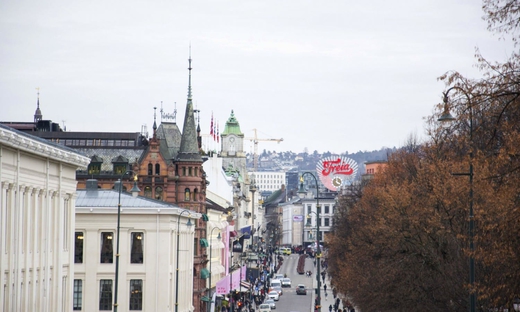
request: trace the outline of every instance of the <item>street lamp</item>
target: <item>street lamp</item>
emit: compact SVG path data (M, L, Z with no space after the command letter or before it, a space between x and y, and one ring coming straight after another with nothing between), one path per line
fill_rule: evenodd
M180 219L183 214L186 213L188 214L188 220L186 225L187 227L191 227L192 225L190 217L190 210L184 210L178 215L177 230L177 236L176 257L176 286L175 301L176 299L175 306L175 312L178 312L178 299L179 279L179 254L180 234Z
M253 250L253 242L254 242L253 238L254 230L255 210L255 204L254 195L257 190L255 182L255 176L253 173L251 176L251 180L250 191L252 194L252 210L251 227L252 225L251 232L251 238L250 236L251 241L250 246L251 250Z
M300 177L300 189L303 189L303 185L304 177L307 174L311 176L314 179L316 187L316 215L317 219L316 226L317 236L316 234L317 250L316 254L317 260L317 272L316 277L317 283L316 296L316 300L317 312L321 312L321 283L320 276L321 278L320 269L320 259L321 255L320 240L320 233L319 229L320 223L320 215L319 194L319 190L318 181L316 177L313 173L309 172L304 172ZM304 194L303 192L298 192L300 196Z
M119 271L119 259L120 253L119 255L120 237L120 226L121 204L121 195L123 186L122 181L123 177L128 173L134 173L130 170L126 170L121 176L118 180L118 201L117 224L117 229L116 252L115 276L114 300L114 311L117 312L118 308L118 293ZM137 174L134 177L134 185L131 191L133 195L136 194L135 197L140 191L137 185Z
M215 227L211 230L210 235L210 242L209 246L210 250L210 257L209 262L210 266L209 279L208 296L209 300L208 311L209 312L211 311L212 293L211 295L212 283L212 240L213 230L217 229L221 230L220 229L219 227ZM221 236L219 231L217 238L218 242L219 241L221 240Z
M520 312L520 300L519 298L515 298L514 301L513 305L514 311L519 312Z
M452 173L452 175L463 176L468 176L470 188L469 195L469 238L470 256L469 271L470 293L469 297L470 303L470 312L476 312L476 295L474 287L475 275L475 261L473 253L474 253L474 236L475 232L473 204L473 145L473 109L470 97L461 87L453 86L443 93L444 111L438 121L446 125L450 124L456 119L449 113L448 94L451 90L456 89L465 95L467 99L467 103L469 114L469 126L470 148L469 172L465 173Z

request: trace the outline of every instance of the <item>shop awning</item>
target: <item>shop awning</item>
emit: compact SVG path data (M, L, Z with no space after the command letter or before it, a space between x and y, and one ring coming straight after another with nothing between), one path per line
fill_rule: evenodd
M202 268L200 273L201 279L205 279L209 278L210 274L209 270L206 268Z
M247 290L251 289L251 285L252 287L251 283L248 282L244 280L245 281L242 281L240 282L241 286L242 287L249 289Z
M200 240L200 244L201 246L206 248L209 247L208 241L204 238L201 238Z

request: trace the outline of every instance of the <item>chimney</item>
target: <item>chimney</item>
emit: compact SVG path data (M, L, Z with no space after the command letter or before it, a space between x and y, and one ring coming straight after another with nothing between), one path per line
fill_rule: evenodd
M86 187L87 191L97 191L98 189L98 181L95 179L88 179L86 182Z

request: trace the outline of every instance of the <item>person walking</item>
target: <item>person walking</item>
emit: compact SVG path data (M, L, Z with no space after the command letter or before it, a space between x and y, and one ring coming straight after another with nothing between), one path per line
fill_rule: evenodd
M332 312L333 308L332 304L330 305L329 306L329 312Z
M325 293L327 292L327 286L325 283L323 286Z

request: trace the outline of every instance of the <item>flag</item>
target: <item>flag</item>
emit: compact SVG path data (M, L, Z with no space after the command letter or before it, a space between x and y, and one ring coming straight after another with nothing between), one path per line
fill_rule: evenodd
M217 143L219 143L219 130L218 121L217 123L217 135L216 133L217 137Z
M214 130L213 132L214 126L213 117L213 113L212 111L211 121L210 130L210 134L213 138L214 134Z
M216 121L214 126L213 133L213 138L215 142L217 139L216 126L217 122Z

